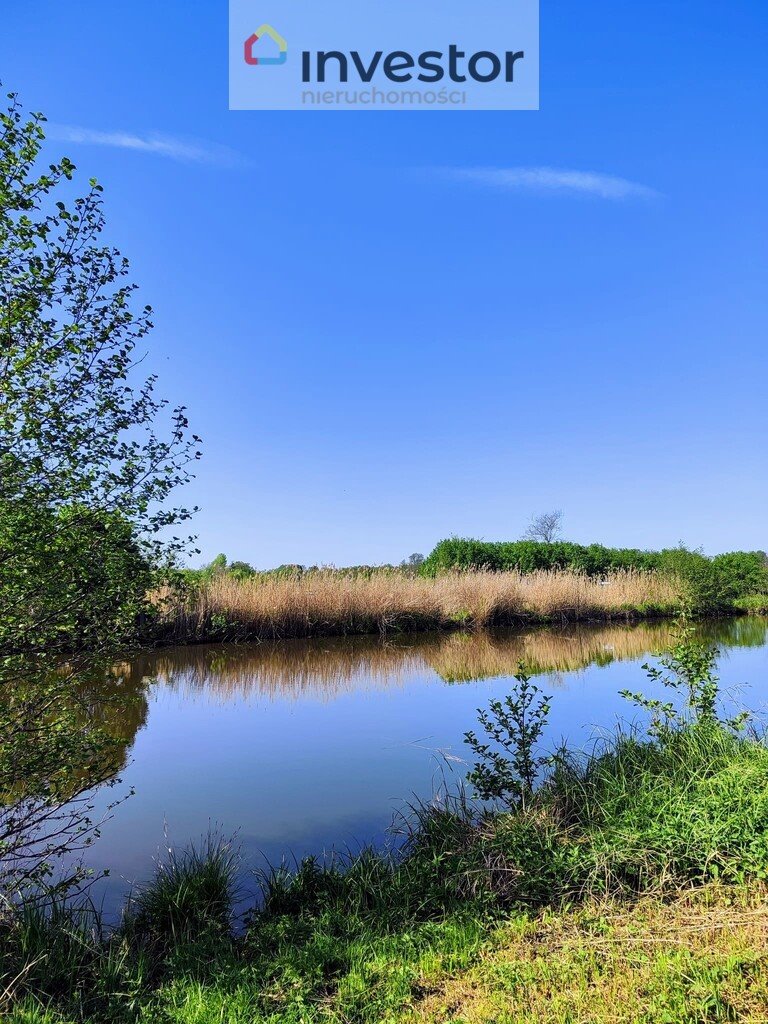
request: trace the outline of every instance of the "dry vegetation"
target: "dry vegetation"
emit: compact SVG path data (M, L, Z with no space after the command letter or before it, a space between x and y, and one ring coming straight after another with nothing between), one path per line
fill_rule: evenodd
M329 570L293 576L264 576L240 582L224 575L193 589L185 600L163 605L158 629L163 640L182 642L222 639L258 639L375 633L463 626L482 627L523 622L568 622L672 614L680 608L680 588L674 579L653 572L621 571L600 579L568 571L454 573L433 579L414 577L398 572L348 576Z

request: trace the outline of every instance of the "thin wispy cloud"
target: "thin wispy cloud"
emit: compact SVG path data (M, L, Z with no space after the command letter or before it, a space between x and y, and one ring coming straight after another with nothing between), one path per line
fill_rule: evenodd
M458 168L446 169L443 173L453 180L513 192L536 192L542 194L573 194L587 195L610 200L647 199L658 197L659 193L649 187L623 178L591 171L563 170L546 167L514 167L510 168Z
M57 141L122 149L188 163L213 164L220 166L241 166L248 163L246 158L225 146L194 140L188 140L157 134L142 135L123 131L100 131L69 125L48 124L46 133L49 138Z

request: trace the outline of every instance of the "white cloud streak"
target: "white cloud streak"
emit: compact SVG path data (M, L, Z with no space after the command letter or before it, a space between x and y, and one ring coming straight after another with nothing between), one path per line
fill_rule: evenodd
M523 192L536 192L542 194L575 194L588 195L610 200L649 199L658 197L659 193L648 187L623 178L590 171L562 170L546 167L515 167L511 168L451 168L444 172L450 179L506 191Z
M192 140L186 140L158 134L143 135L122 131L99 131L75 126L49 124L45 132L49 139L76 144L102 146L158 156L185 163L211 164L230 167L247 164L247 160L235 151L223 146Z

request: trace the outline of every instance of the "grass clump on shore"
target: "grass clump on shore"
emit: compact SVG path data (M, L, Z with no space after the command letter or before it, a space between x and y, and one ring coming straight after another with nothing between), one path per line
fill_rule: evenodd
M754 615L768 615L768 594L751 594L738 598L734 601L734 607L739 611Z
M720 712L713 652L684 636L651 676L668 687L670 700L627 694L650 714L649 729L621 732L585 755L562 750L547 758L537 745L548 701L524 674L509 699L480 716L495 758L476 735L471 746L487 774L472 773L497 803L481 805L460 796L414 810L400 853L364 853L324 863L309 858L294 871L277 870L262 878L262 897L240 935L231 928L234 874L230 848L212 843L200 851L171 859L129 905L123 925L109 936L82 907L9 908L0 928L2 986L9 1021L19 1024L119 1021L189 1024L423 1021L521 1021L534 1018L551 999L551 1020L739 1020L759 999L759 958L768 956L768 912L763 883L768 871L768 748ZM667 904L681 921L681 932L667 956L658 950ZM611 1016L610 1001L618 993L641 996L647 1003L625 1017ZM690 915L697 915L700 931L684 931ZM744 945L759 938L757 951ZM734 928L726 930L732 906Z

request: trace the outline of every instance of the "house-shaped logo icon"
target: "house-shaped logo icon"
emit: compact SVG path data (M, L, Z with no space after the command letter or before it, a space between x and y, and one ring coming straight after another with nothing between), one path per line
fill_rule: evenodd
M244 43L244 58L246 63L253 66L270 65L277 65L285 63L287 59L287 44L285 39L281 36L269 24L262 24ZM278 46L278 56L256 56L255 51L256 44L263 36L267 36Z

